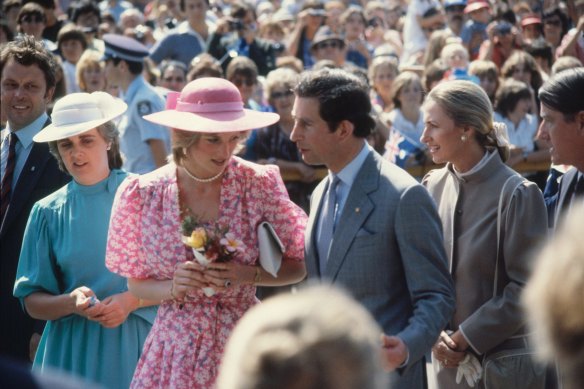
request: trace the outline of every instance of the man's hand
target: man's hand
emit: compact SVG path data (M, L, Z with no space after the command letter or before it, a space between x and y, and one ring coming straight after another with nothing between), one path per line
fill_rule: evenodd
M408 356L408 352L407 347L403 341L399 337L395 336L388 336L382 333L381 337L383 358L385 363L385 369L388 371L392 371L401 366L406 360Z
M31 362L33 362L40 342L41 336L41 335L35 332L32 335L29 342L29 358Z

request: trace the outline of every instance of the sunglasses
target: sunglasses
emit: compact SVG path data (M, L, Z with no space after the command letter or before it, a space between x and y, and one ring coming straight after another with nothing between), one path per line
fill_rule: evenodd
M25 15L20 19L20 23L43 23L44 21L43 17L42 16L34 15Z
M175 82L183 82L185 81L184 78L180 77L165 77L167 78L163 78L163 82L164 81L169 83L174 81Z
M555 27L561 26L561 21L556 19L557 20L544 20L544 24L548 25L557 26Z
M316 44L315 47L317 50L329 48L328 47L335 49L333 48L340 48L341 46L342 45L338 42L333 40L334 41L327 41Z
M455 6L451 6L445 7L445 11L448 12L460 12L462 13L464 11L465 7L464 5L453 5Z
M248 78L244 79L236 79L232 81L237 87L240 87L245 84L247 87L255 85L256 81L252 79Z
M285 90L287 91L279 92L275 92L271 93L271 99L274 100L282 98L286 98L291 96L295 94L294 93L292 90Z

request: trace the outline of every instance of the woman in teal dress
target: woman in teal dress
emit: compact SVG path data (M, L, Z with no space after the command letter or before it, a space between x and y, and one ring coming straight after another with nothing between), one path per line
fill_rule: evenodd
M112 121L126 110L126 104L103 92L69 94L56 103L52 114L53 124L45 128L34 137L35 142L47 142L59 165L73 177L72 182L35 204L28 221L18 267L14 295L21 299L27 312L34 318L47 321L34 362L34 368L64 371L100 384L109 389L128 388L145 339L149 332L156 313L155 302L141 300L128 292L126 279L110 272L105 265L105 252L111 208L117 188L128 175L119 169L121 165L117 131Z

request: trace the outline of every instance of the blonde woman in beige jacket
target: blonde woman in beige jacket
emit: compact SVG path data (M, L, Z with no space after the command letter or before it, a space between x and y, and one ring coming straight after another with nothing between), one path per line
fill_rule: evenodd
M519 177L511 180L519 186L504 195L500 242L497 237L497 219L499 200L505 183L509 177L519 175L503 162L510 156L504 126L492 121L492 107L487 95L480 87L468 81L449 81L439 85L430 92L424 105L425 128L420 141L426 144L435 163L447 163L444 168L431 171L422 181L436 202L443 226L445 245L456 290L456 310L448 326L433 347L433 362L439 388L465 388L474 387L509 388L508 378L517 378L518 383L513 389L541 387L544 369L532 368L530 361L521 359L529 352L526 342L524 320L520 304L520 295L528 276L530 265L530 250L545 239L547 227L547 214L542 194L536 185ZM494 371L484 363L487 357L514 349L514 356L495 361L500 364Z

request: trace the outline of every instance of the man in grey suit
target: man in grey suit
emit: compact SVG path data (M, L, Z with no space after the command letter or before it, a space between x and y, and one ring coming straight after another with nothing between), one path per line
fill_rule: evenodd
M409 389L426 388L426 380L424 355L429 351L452 314L454 306L453 284L447 267L440 222L434 205L426 190L404 171L384 160L369 147L365 139L374 127L367 85L359 78L341 69L326 69L319 71L306 73L295 89L296 97L293 110L295 125L291 134L305 162L312 165L324 164L329 170L329 176L320 183L313 193L305 238L306 263L309 278L318 278L343 286L372 313L386 334L383 344L390 374L391 387Z

